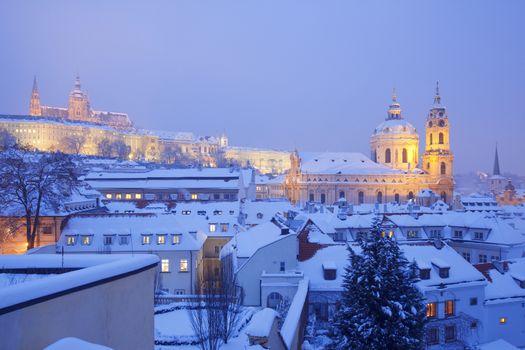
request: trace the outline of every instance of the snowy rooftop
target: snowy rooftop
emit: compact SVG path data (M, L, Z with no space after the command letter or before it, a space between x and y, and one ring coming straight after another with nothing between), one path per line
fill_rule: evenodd
M499 271L493 266L488 269L489 279L490 282L487 286L485 291L487 303L497 303L503 301L508 301L509 298L519 300L525 300L525 288L521 288L520 281L525 281L525 258L521 258L512 260L505 263L509 270L503 273Z
M340 152L300 152L299 154L301 161L301 172L305 174L341 174L345 175L374 174L382 175L389 174L403 174L402 171L393 169L374 162L367 157L360 153Z
M404 119L387 119L376 127L373 134L417 134L416 128L410 123Z
M249 324L246 329L246 333L250 336L259 337L268 337L269 335L275 320L275 318L279 317L278 313L274 310L270 308L265 308L254 314Z
M67 337L59 340L43 349L44 350L73 350L71 349L80 350L112 350L111 348L81 340L81 339L71 337Z

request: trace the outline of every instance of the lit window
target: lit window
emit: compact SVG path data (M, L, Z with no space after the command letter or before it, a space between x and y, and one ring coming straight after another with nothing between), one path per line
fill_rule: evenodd
M151 244L151 235L142 235L142 243L143 245L147 245Z
M142 194L138 193L135 194L135 199L142 199Z
M426 306L426 317L430 318L438 316L437 315L437 303L433 302L434 303L427 303Z
M198 194L194 193L191 194L191 199L193 200L197 200L198 198Z
M188 272L188 260L186 259L182 259L180 260L180 264L179 266L180 272Z
M113 197L114 196L110 193L108 193L105 195L107 199L112 199Z
M76 237L74 236L67 236L67 244L68 246L72 246L76 244Z
M222 223L221 226L221 231L223 232L227 232L229 228L229 224L227 223Z
M130 193L126 193L125 195L125 199L127 200L131 200L132 199L132 195Z
M115 197L117 200L121 200L122 198L122 194L119 193L115 195Z
M453 316L455 312L455 304L454 300L446 300L445 303L445 315L446 317Z
M216 228L217 224L215 223L210 223L209 226L209 231L212 232L216 232Z
M500 317L499 319L499 323L502 324L506 324L507 322L507 318L505 317Z
M181 240L181 235L177 234L176 235L172 235L172 244L180 244Z
M162 245L164 245L166 242L166 235L157 235L157 244Z
M113 243L113 236L104 236L104 244L107 245L112 245Z
M418 237L418 233L417 230L409 230L407 234L407 237L410 238L416 238Z
M82 245L90 245L91 243L91 236L89 236L85 235L87 236L82 236L82 242L81 240Z
M169 272L169 260L167 259L162 259L161 262L161 272L165 272L163 273Z
M191 214L191 210L182 210L182 215L190 215Z

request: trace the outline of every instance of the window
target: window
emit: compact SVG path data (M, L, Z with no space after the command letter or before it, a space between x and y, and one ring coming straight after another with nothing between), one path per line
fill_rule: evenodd
M113 197L114 196L110 193L108 193L104 196L108 199L112 199Z
M131 235L120 235L119 238L119 244L122 245L127 245L129 244L130 236Z
M426 317L428 318L432 318L437 316L437 303L435 302L431 302L433 303L427 303L426 306Z
M442 201L447 202L447 193L443 191L444 192L441 192L440 196Z
M385 152L385 163L391 163L391 151L388 147Z
M430 142L429 142L431 146L433 143L433 134L430 134Z
M470 262L471 261L471 257L469 252L463 252L462 255L466 261Z
M412 191L411 190L408 194L407 198L409 199L407 200L410 200L414 198L414 195Z
M454 230L454 238L462 238L463 234L464 233L460 230Z
M214 194L214 200L219 200L220 198L220 194Z
M364 202L364 192L360 191L358 193L358 204L363 204Z
M84 245L90 245L91 243L91 236L87 235L83 236L82 237L81 244Z
M284 272L285 270L285 262L281 261L280 264L280 272Z
M470 327L474 329L475 328L477 328L477 321L472 321L470 325Z
M477 240L483 240L483 232L476 231L475 233L474 231L474 239Z
M443 162L441 162L440 169L440 174L442 175L446 175L446 164Z
M407 149L405 148L403 148L402 153L402 162L404 163L408 163Z
M135 199L142 199L142 194L138 193L135 194Z
M117 200L121 200L122 198L122 194L119 193L115 195L115 196Z
M275 309L281 302L283 298L282 295L276 292L273 292L269 294L267 298L267 307Z
M214 210L213 215L222 215L222 210Z
M478 300L477 297L474 297L470 298L470 304L471 306L476 305L478 304Z
M383 201L383 195L381 191L380 190L377 194L377 203L382 203Z
M151 235L142 235L142 243L143 245L147 245L151 244Z
M456 329L455 325L445 326L445 342L452 342L456 340Z
M419 271L420 279L422 280L426 280L430 279L430 269L420 269Z
M209 231L212 232L216 232L217 224L215 223L210 223L209 226Z
M326 201L326 195L325 193L321 193L321 203L323 203L323 205Z
M104 237L104 245L112 245L113 243L113 236L107 235L105 236Z
M218 255L220 251L221 247L219 246L215 246L214 249L216 255Z
M197 200L198 198L198 194L194 193L191 194L191 199L193 200Z
M263 213L259 212L256 214L257 219L262 219L263 217Z
M416 238L418 237L418 233L417 230L408 230L407 235L408 238Z
M427 344L431 345L434 344L438 344L439 342L439 332L438 328L429 328L427 332Z
M505 317L500 317L499 319L499 323L502 324L502 325L507 323L507 318Z
M173 235L172 236L172 243L173 245L180 244L181 240L181 235L177 234Z
M344 191L340 191L339 193L339 197L340 199L345 198L345 192Z
M443 133L439 133L439 144L444 144L444 135Z
M50 234L54 233L52 231L52 227L50 226L43 226L41 230L42 234Z
M441 230L437 229L431 229L430 232L430 238L440 238L441 236Z
M478 256L479 263L487 263L487 255L483 254L479 254L479 258Z
M449 272L450 268L446 267L447 268L443 267L445 268L439 268L439 276L442 278L448 278L449 276Z
M76 244L76 236L66 236L67 241L67 245L70 246L72 246Z
M445 317L449 317L454 315L455 313L455 301L453 300L446 300L445 303Z
M161 272L166 273L170 271L169 268L169 259L162 259L161 262Z
M401 202L400 201L400 195L396 193L394 196L394 201L397 203Z
M166 242L166 235L162 234L164 235L157 235L157 244L162 245L164 245Z
M188 272L188 260L186 259L181 259L179 265L179 271L182 272Z
M191 210L182 210L182 215L190 215L191 214Z
M491 256L491 261L499 261L500 260L499 256Z
M309 194L309 200L310 202L314 202L314 194L315 193L311 192Z
M131 200L132 198L132 194L128 193L125 194L125 199L127 200Z
M227 223L221 223L221 232L227 232L229 229L229 224Z

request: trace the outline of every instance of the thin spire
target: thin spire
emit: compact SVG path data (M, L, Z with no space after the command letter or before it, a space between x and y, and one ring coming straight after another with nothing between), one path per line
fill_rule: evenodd
M494 176L499 175L497 176L501 175L500 170L499 160L497 144L496 142L495 154L493 170L493 174Z
M34 92L38 92L38 87L37 82L36 75L34 75L33 86L32 91Z
M387 120L394 119L402 119L401 112L400 104L397 101L397 95L395 87L394 86L392 93L392 102L389 107L387 115Z
M434 98L434 103L435 105L439 105L441 103L441 99L439 89L439 81L437 81L436 84L436 90Z
M77 73L75 81L75 89L77 90L81 90L80 78L78 73Z
M393 102L397 102L397 96L396 89L397 88L393 87L392 94L392 100Z

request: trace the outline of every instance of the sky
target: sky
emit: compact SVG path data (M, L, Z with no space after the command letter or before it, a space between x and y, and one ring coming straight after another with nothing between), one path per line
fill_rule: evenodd
M54 106L65 106L77 72L94 109L127 112L138 127L157 130L190 131L200 135L228 134L231 145L291 150L361 152L369 156L369 135L385 118L394 86L405 117L420 133L421 154L424 146L424 121L433 101L435 83L439 80L443 104L448 108L456 172L492 171L495 145L499 147L501 171L525 174L525 23L525 1L450 0L446 1L253 0L81 1L33 1L1 0L0 5L0 114L27 114L33 77L37 76L42 104Z

